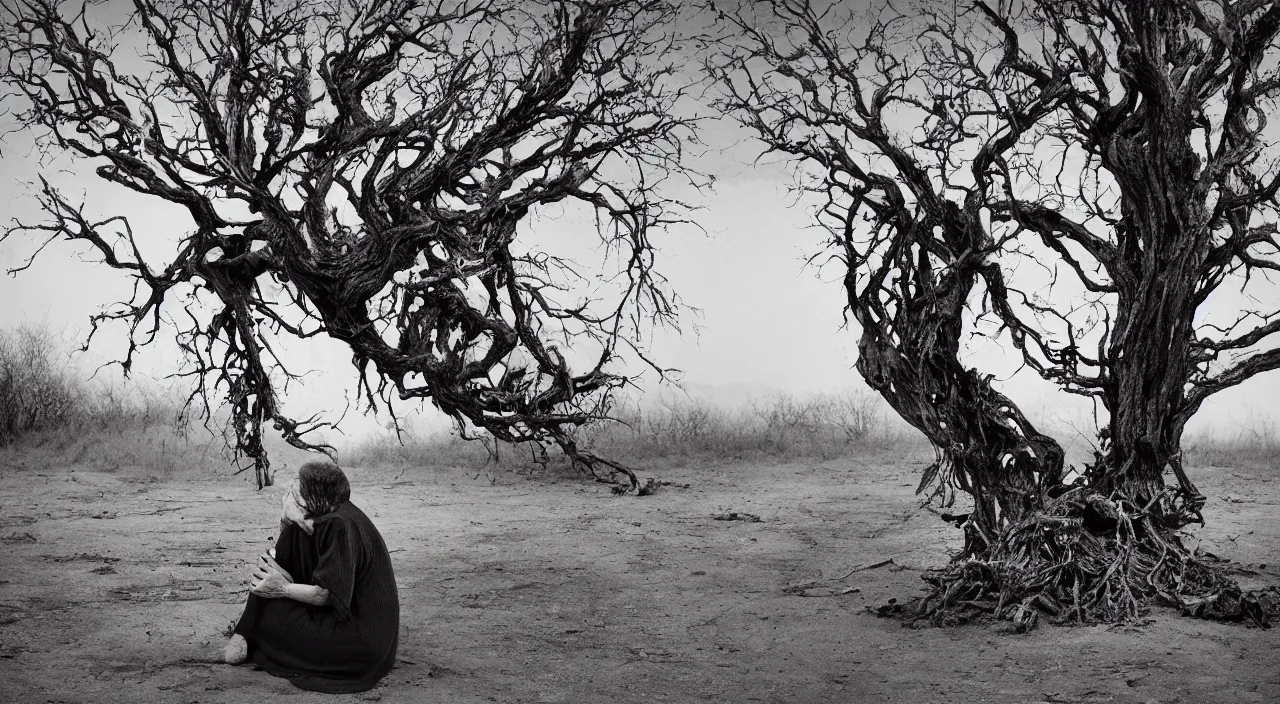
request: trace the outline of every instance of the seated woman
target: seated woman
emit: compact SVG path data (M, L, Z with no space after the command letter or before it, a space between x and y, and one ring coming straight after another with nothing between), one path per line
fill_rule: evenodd
M332 693L358 692L372 688L393 666L397 651L399 623L398 595L388 550L370 519L350 501L350 486L344 473L334 464L313 461L302 466L297 481L284 495L280 533L274 551L262 555L253 575L248 603L224 651L224 661L234 665L249 659L274 676L289 678L300 689Z

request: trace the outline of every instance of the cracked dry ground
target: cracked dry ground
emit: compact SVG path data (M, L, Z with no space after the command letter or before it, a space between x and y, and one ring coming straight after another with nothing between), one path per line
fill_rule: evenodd
M240 613L249 563L270 544L276 524L277 494L256 491L244 477L148 479L126 469L111 473L17 464L0 467L0 702L203 702L384 700L391 702L1135 702L1280 702L1280 631L1198 621L1157 609L1145 623L1118 627L1042 627L1027 635L1008 635L991 626L917 630L868 614L865 607L918 592L920 567L941 564L959 536L934 515L917 507L912 493L923 458L880 457L778 465L746 462L652 468L644 473L674 482L652 497L620 497L576 477L503 472L487 476L457 468L350 470L355 502L374 518L392 551L402 602L401 662L376 690L359 695L315 696L252 669L214 664L226 626ZM1207 549L1244 563L1268 563L1248 580L1280 583L1280 473L1262 468L1199 468L1196 477L1210 500L1199 538ZM804 590L787 588L890 559L894 562ZM722 520L734 512L761 520Z

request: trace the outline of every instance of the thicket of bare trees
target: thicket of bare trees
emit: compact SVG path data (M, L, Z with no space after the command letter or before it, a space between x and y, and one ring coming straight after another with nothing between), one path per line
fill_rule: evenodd
M967 545L948 568L928 575L934 589L915 612L943 624L991 613L1030 628L1042 612L1059 622L1128 619L1153 598L1195 614L1262 619L1276 607L1263 596L1243 593L1216 565L1184 547L1176 531L1201 517L1204 499L1181 464L1181 438L1187 422L1211 395L1280 366L1280 311L1265 305L1269 273L1280 269L1275 136L1266 123L1280 90L1280 3L1180 0L1066 0L896 4L867 11L847 2L771 0L714 7L725 33L708 65L722 89L722 107L754 131L767 150L794 160L801 185L819 199L818 216L846 270L847 308L861 328L859 371L902 417L929 437L939 454L921 483L950 499L956 490L971 497L974 509L962 519ZM1097 457L1070 481L1059 444L1043 433L981 371L965 367L960 355L972 335L990 335L1017 348L1027 366L1068 392L1092 398L1103 414ZM1242 288L1249 305L1223 321L1214 317L1205 302Z
M573 460L591 469L631 471L576 447L569 429L607 414L609 392L627 381L610 366L618 354L638 353L648 326L673 322L679 303L654 267L653 232L682 221L683 205L663 195L666 180L693 176L679 165L681 150L692 135L676 104L683 91L675 5L658 0L358 2L354 1L156 0L83 5L44 0L19 0L4 7L0 60L5 105L46 155L97 176L101 183L181 207L190 219L167 228L168 255L157 260L124 212L88 213L74 195L41 177L43 220L17 223L2 236L81 242L103 262L135 278L135 296L95 315L92 324L121 322L131 334L120 364L129 371L135 351L173 324L204 410L219 397L230 406L238 456L250 459L261 485L272 478L261 437L268 423L296 447L329 450L306 439L327 421L286 417L281 408L281 386L291 378L272 340L328 335L351 346L361 401L388 409L393 400L429 400L467 429L482 429L501 441L558 443ZM591 274L540 246L529 219L551 203L594 213L597 234L616 265L598 301L580 291ZM573 369L557 344L595 350L585 369Z

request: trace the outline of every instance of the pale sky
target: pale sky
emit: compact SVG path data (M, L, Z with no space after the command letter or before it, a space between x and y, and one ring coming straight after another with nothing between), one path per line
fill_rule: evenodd
M694 215L707 234L689 227L660 237L660 268L688 304L702 310L701 316L685 316L683 336L663 331L652 342L652 356L662 365L682 369L686 382L698 387L744 386L797 393L828 391L860 385L854 365L857 343L857 329L841 329L844 293L836 266L823 271L803 267L804 260L821 250L824 234L814 228L806 206L793 204L786 169L777 164L751 165L758 148L745 132L725 121L706 124L703 137L713 146L725 148L700 162L717 176L715 191L705 197L689 192L688 199L704 207ZM59 242L51 245L30 269L13 277L0 275L0 328L35 322L61 331L70 343L78 342L88 328L87 318L103 303L128 295L129 277L85 258L87 247ZM311 370L301 385L290 387L284 410L296 417L319 411L340 411L356 380L349 352L341 343L315 339L290 346L289 361L294 371ZM127 214L144 239L162 242L181 235L189 225L182 212L115 190L108 191L81 161L74 172L56 175L72 196L83 192L94 215ZM1000 387L1040 421L1063 417L1082 430L1088 414L1078 398L1057 395L1029 370L1015 374L1016 362L989 343L968 353L969 362L998 375ZM1280 387L1280 374L1272 373L1249 386L1220 394L1204 410L1196 425L1231 429L1244 423L1270 419ZM38 167L26 139L18 135L0 145L0 214L31 220L39 217L30 197ZM559 254L591 260L591 238L576 238L571 226L543 217L530 234L566 244ZM159 380L176 369L175 349L167 340L139 356L134 375L143 380ZM107 331L78 362L88 369L124 351L119 328ZM30 240L0 244L0 266L11 268L33 249ZM348 437L359 437L377 428L379 422L351 414L343 425Z
M786 172L778 166L751 167L752 151L741 149L721 159L715 192L709 193L695 217L707 233L688 227L660 236L660 268L687 304L701 310L682 317L683 334L660 330L652 346L655 361L682 370L686 381L696 385L753 385L797 393L828 390L858 384L858 375L852 368L857 341L852 330L840 330L843 290L834 267L824 272L804 267L804 260L820 249L824 234L810 227L803 208L791 205ZM101 302L128 294L129 278L123 273L87 260L87 246L55 242L24 273L0 277L0 299L11 303L0 307L0 327L39 321L75 340L88 328L87 320ZM342 390L350 390L355 377L347 348L338 342L314 339L294 348L290 361L316 371L287 397L289 409L306 396L320 396L322 405L342 407ZM12 216L36 217L26 182L34 173L34 164L11 149L0 160L0 185L5 211ZM182 212L165 207L162 213L147 202L125 196L132 225L146 238L162 238L167 230L184 228ZM167 347L142 354L135 367L137 376L160 378L173 370L173 350ZM583 249L576 258L592 260L592 238L573 242L555 220L541 219L534 231ZM83 361L95 364L122 350L120 334L101 335ZM32 248L30 242L10 242L0 246L0 256L7 270ZM63 181L81 189L95 188L94 177L78 175ZM106 214L107 200L90 191L88 202L100 201Z

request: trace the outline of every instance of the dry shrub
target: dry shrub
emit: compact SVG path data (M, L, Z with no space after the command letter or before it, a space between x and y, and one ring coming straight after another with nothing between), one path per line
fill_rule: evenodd
M380 466L469 467L487 464L492 460L486 444L462 439L458 436L445 433L433 433L422 436L405 433L398 438L393 432L372 436L351 444L340 453L340 463L345 466L374 467ZM507 454L517 452L512 447ZM499 452L499 460L504 453Z
M726 407L698 397L660 395L655 399L620 398L610 414L612 419L576 430L575 439L582 448L636 468L655 461L677 466L691 461L710 462L767 459L774 460L831 459L897 448L907 450L923 445L923 439L891 415L877 396L867 391L851 389L838 393L801 396L781 394L753 399L743 407ZM399 439L390 434L367 438L342 452L342 463L362 466L454 466L474 469L492 463L517 467L563 465L564 461L533 449L498 446L496 459L489 451L493 444L469 442L454 435L441 433L422 436L407 435Z
M57 354L57 340L48 330L32 326L23 326L13 330L0 330L0 447L7 446L28 435L65 426L78 412L83 400L83 387L70 375L66 356Z
M626 460L664 459L735 460L758 458L798 459L807 458L834 458L864 453L870 450L908 446L922 442L916 433L889 414L879 397L867 391L850 389L839 393L805 395L780 394L752 399L745 407L727 408L703 399L663 397L656 403L622 401L613 413L618 422L597 424L580 431L580 442L596 451Z
M178 421L181 399L174 394L142 384L119 385L84 381L61 338L46 328L28 325L0 332L0 458L9 466L78 467L110 471L123 470L142 477L164 479L179 471L213 471L226 466L223 438L198 426Z
M1225 433L1218 429L1197 434L1184 440L1184 459L1189 464L1213 466L1245 466L1280 467L1280 431L1274 419L1251 409L1242 422L1233 424L1234 430Z

